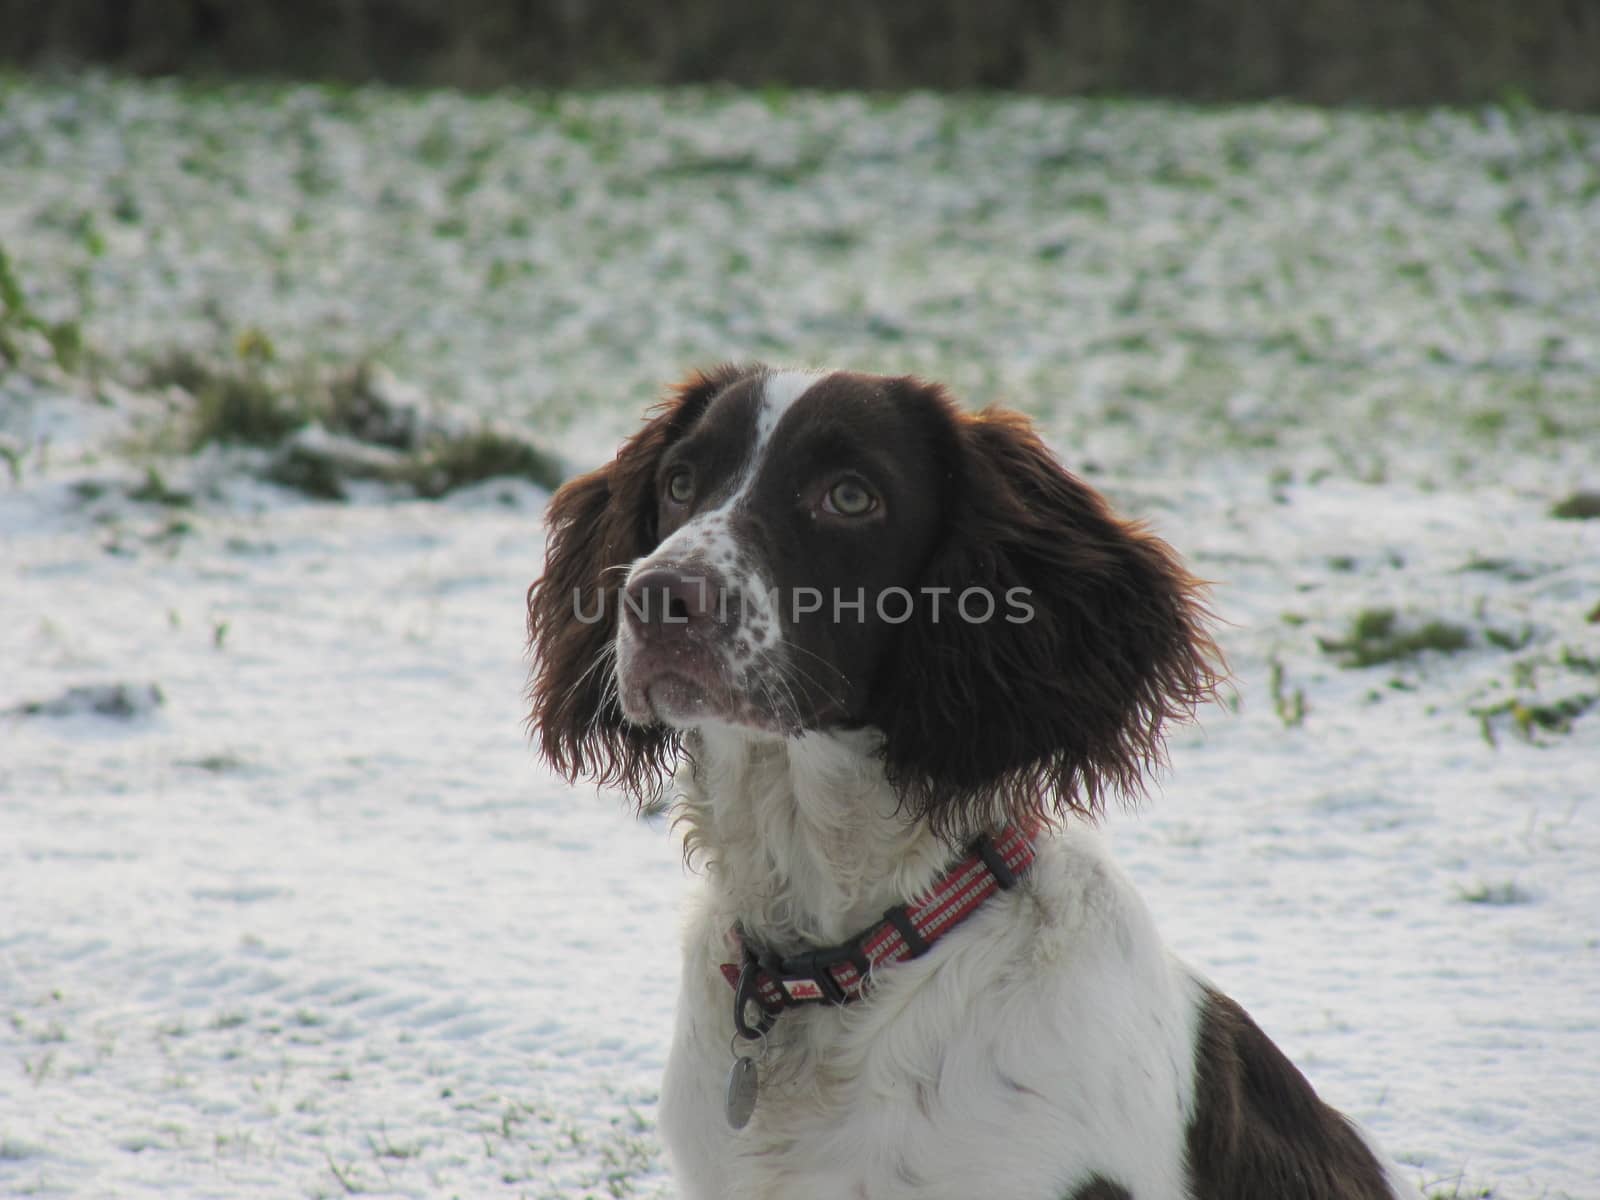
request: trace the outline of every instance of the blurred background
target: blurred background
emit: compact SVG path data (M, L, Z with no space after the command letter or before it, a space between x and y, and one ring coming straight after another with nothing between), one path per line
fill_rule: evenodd
M486 89L514 83L551 86L727 82L849 89L1017 89L1055 94L1139 94L1217 101L1288 97L1320 103L1401 104L1524 101L1547 107L1590 110L1600 105L1600 7L1592 0L1393 0L1382 5L1336 0L937 0L868 0L847 6L797 4L786 0L667 0L645 4L605 0L163 0L0 0L0 60L23 65L94 63L139 73L242 73Z

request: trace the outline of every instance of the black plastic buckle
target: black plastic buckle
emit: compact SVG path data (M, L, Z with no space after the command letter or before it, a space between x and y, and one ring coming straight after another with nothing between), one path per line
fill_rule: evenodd
M980 857L994 877L998 886L1003 890L1009 890L1017 884L1018 878L1000 853L990 837L985 834L977 838L972 845L973 851Z
M840 963L849 962L855 967L859 980L865 981L870 970L870 960L861 947L858 938L840 945L809 951L782 961L783 976L805 978L814 981L827 1001L836 1005L846 1004L851 998L834 976L830 968Z

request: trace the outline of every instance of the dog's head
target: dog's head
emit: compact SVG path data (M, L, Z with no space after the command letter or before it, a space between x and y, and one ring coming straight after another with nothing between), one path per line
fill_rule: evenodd
M607 466L567 483L550 502L545 576L529 591L533 716L544 755L561 771L648 796L673 762L681 733L710 725L734 726L752 738L786 738L817 729L876 728L887 776L909 808L945 828L959 827L974 808L1016 816L1096 810L1108 789L1134 795L1161 752L1163 723L1192 713L1217 685L1217 651L1204 629L1197 584L1160 539L1114 515L1096 492L1063 469L1019 414L994 409L964 414L939 387L916 379L729 366L693 375L673 391Z

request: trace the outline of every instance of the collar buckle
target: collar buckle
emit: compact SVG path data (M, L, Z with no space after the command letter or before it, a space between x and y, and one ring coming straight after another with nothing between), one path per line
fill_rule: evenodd
M857 979L853 986L858 993L865 988L872 962L862 947L859 936L839 945L811 950L781 961L780 984L791 999L821 999L836 1005L843 1005L851 999L850 993L839 982L832 969L836 965L847 963L854 967ZM814 985L817 994L813 995L808 985Z

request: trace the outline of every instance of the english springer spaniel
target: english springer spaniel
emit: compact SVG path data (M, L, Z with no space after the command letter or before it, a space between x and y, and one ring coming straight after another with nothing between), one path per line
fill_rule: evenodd
M1370 1200L1404 1193L1398 1177L1349 1121L1330 1108L1240 1008L1166 951L1131 883L1109 862L1089 825L1109 794L1135 795L1162 752L1163 726L1211 698L1222 671L1195 581L1167 545L1063 469L1019 413L960 411L939 386L909 378L727 366L687 378L605 467L569 482L550 502L545 576L529 592L533 717L544 756L571 780L583 775L646 800L670 787L688 853L705 867L686 930L681 991L659 1118L684 1197L813 1200Z

